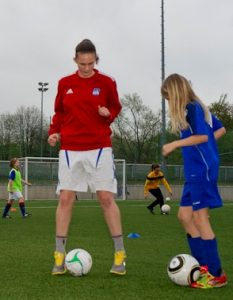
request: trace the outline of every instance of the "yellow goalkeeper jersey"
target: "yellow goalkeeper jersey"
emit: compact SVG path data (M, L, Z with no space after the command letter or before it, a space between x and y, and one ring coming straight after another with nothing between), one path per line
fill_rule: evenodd
M153 171L151 171L147 176L144 187L144 193L145 197L147 195L149 190L159 188L159 185L162 184L164 185L167 190L171 195L172 191L172 190L170 186L165 178L163 173L160 171L157 173L156 173Z

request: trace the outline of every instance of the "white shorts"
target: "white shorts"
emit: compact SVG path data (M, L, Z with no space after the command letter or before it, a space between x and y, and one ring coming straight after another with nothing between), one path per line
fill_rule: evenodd
M108 147L95 150L84 151L80 151L60 150L59 156L59 160L58 179L57 194L59 194L61 190L68 190L78 192L87 192L89 186L91 192L102 191L108 191L113 193L117 193L117 182L115 176L115 167L112 152L112 148Z
M9 193L9 200L20 200L18 199L23 198L23 196L21 192L20 191L16 191L16 192Z

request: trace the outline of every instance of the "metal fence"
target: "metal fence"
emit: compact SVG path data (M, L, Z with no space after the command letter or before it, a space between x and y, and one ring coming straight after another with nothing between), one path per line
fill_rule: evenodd
M141 183L145 181L146 176L150 170L151 165L147 164L126 164L126 183L129 184L134 184ZM176 184L183 184L184 180L184 170L183 165L167 165L166 168L165 172L167 180L171 183ZM233 183L233 166L220 166L219 173L219 184L228 185L232 185Z
M37 161L30 171L29 176L29 180L35 183L40 183L41 185L56 184L57 180L58 167L57 162L52 161L46 163ZM126 185L131 184L144 184L147 175L150 170L151 164L126 164L126 175L125 181ZM184 181L184 171L182 165L166 165L166 177L169 182L176 184L182 184ZM220 166L219 175L219 184L228 185L233 185L233 166ZM2 184L7 183L8 179L8 175L10 170L9 161L0 161L0 183ZM23 162L22 165L21 172L23 177L25 178ZM120 170L119 174L123 174Z

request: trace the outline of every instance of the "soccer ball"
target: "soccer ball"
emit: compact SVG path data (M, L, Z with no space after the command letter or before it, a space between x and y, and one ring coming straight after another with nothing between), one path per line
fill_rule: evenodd
M178 285L183 286L187 286L191 284L192 282L197 281L200 275L200 271L199 268L200 266L197 260L192 256L188 254L179 254L177 255L171 259L167 266L167 272L169 277L172 281Z
M172 199L170 197L166 197L165 199L166 201L170 201Z
M85 250L84 249L76 248L78 249L74 249L67 253L66 257L65 258L65 264L68 271L74 276L81 276L86 274L91 270L92 264L92 258L90 254Z
M171 208L168 204L164 204L161 208L161 212L164 213L168 214L170 212Z

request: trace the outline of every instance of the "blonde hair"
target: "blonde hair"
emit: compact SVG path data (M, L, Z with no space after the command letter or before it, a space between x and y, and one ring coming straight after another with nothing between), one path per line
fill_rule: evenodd
M209 111L207 107L199 98L195 93L192 88L190 82L184 77L178 74L172 74L166 78L163 83L161 87L161 92L162 96L168 100L169 107L169 111L171 122L172 132L178 132L181 130L188 128L188 124L186 118L186 105L193 100L197 101L203 109L206 121L209 122Z

